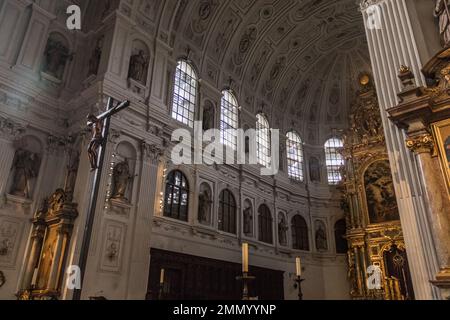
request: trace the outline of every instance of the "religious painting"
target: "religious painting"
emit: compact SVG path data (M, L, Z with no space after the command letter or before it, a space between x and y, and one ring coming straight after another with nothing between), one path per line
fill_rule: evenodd
M450 196L450 120L444 120L433 125L433 129L436 145L438 149L441 166L444 177L446 181L448 192Z
M387 160L381 160L383 161L378 161L369 166L364 175L364 180L365 190L369 219L371 224L400 220L398 211L398 207L394 187L389 161Z

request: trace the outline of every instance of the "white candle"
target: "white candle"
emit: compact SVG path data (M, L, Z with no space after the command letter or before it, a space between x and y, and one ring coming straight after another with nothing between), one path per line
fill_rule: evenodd
M37 282L38 272L38 268L35 268L33 273L32 280L32 286L36 286Z
M296 260L296 273L297 277L300 277L302 272L301 269L301 261L300 257L297 257Z
M249 270L248 265L248 243L243 243L242 246L242 269L243 273L248 273Z
M165 270L163 269L161 269L160 274L160 284L164 284Z

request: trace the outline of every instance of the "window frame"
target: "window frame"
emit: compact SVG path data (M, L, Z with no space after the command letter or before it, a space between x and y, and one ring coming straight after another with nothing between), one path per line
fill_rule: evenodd
M220 114L220 125L221 143L235 151L237 150L237 130L239 126L239 104L236 97L232 91L228 89L222 91L221 103ZM228 111L229 115L226 115Z
M174 83L173 82L171 113L171 118L193 129L197 109L198 99L199 79L196 71L193 65L188 61L184 59L178 60L173 79ZM186 101L188 103L188 107L184 106Z
M228 189L223 189L219 195L218 218L218 230L222 232L237 235L237 204L236 199L233 193ZM227 196L225 200L224 196Z
M257 120L256 123L256 131L257 153L257 160L260 165L267 167L271 164L271 135L270 126L269 122L267 118L262 112L256 115Z
M324 146L326 167L327 171L327 180L329 185L337 185L342 182L343 178L341 171L341 169L345 164L345 160L343 156L338 152L343 149L343 142L341 138L337 137L332 137L325 142Z
M304 217L299 214L292 216L291 223L291 228L292 248L295 250L310 251L309 236L309 229L306 221ZM301 221L298 225L295 220Z
M188 222L189 218L189 203L190 193L189 182L186 176L182 171L178 170L172 170L167 176L165 183L164 205L163 212L164 217L181 221ZM175 188L179 189L177 198L179 204L177 209L174 209L174 201L171 200L175 198L176 193ZM183 194L186 194L185 206L181 204L183 200L182 198ZM178 185L176 180L177 176L180 180L180 182ZM185 208L185 212L183 214L182 210L183 206ZM183 188L183 181L185 186Z
M304 161L303 142L300 136L294 131L291 131L286 134L286 154L288 174L289 178L299 182L303 182L305 178L304 167ZM295 152L289 152L292 148ZM297 173L294 171L297 170Z

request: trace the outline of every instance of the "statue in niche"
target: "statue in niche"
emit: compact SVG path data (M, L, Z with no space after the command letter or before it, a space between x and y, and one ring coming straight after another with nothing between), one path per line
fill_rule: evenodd
M39 155L38 155L27 150L19 149L16 153L15 158L13 162L14 176L11 194L27 198L31 196L30 184L31 180L37 177L38 175L40 163Z
M126 197L126 193L130 182L134 176L130 174L130 169L129 164L127 159L123 160L125 161L119 163L114 167L113 172L113 187L112 194L111 198L116 200L125 201L129 201Z
M315 239L316 245L316 249L319 251L327 251L328 249L327 239L325 229L322 223L318 223L316 231Z
M54 77L59 80L62 80L66 64L70 56L68 48L61 42L53 39L49 38L47 44L44 54L44 63L42 71Z
M284 215L280 215L280 220L278 224L278 229L279 243L284 246L288 245L287 244L287 232L288 228Z
M198 215L198 219L200 223L207 223L209 222L209 218L210 210L212 202L210 198L209 192L206 190L202 191L204 192L200 192L199 196Z
M88 76L93 75L97 75L100 63L102 52L104 37L104 35L97 40L96 47L93 52L89 62Z
M130 59L129 70L128 78L135 80L144 85L146 84L147 77L148 59L143 50L139 50L138 54L136 54L132 55Z
M447 0L437 0L434 12L434 16L439 19L439 32L441 40L441 43L444 48L446 48L450 46L450 13L448 5Z
M208 104L206 104L203 111L203 130L206 131L214 128L214 111L212 105Z
M313 157L311 157L309 161L309 168L310 178L311 182L320 182L320 166L319 161L317 158Z
M244 225L243 230L245 235L250 236L253 234L253 219L252 210L251 206L249 206L244 210L243 214L244 220Z
M365 186L367 205L369 213L369 218L371 223L380 223L399 220L399 215L392 175L390 169L389 161L379 161L372 164L366 171L364 175Z

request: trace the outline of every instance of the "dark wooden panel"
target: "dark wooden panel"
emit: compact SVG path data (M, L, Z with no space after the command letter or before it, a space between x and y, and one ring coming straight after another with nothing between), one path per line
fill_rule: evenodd
M241 299L242 288L241 283L235 280L236 276L241 275L241 265L225 261L216 260L177 253L156 249L151 249L151 259L148 289L148 299L158 299L160 270L164 268L165 272L164 299L173 300L237 300ZM262 300L281 300L284 298L283 277L283 272L250 266L250 274L257 277L250 287L250 292L251 296L257 296Z

